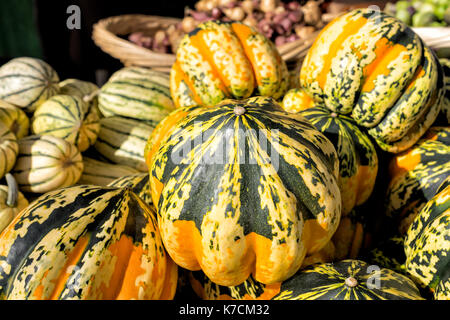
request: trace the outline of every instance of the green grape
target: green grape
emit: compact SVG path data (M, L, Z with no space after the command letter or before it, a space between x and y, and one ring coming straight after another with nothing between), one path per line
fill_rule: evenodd
M430 3L422 3L422 5L417 9L419 13L420 12L424 13L427 12L434 12L435 8L435 5L434 5Z
M437 20L437 19L433 12L426 12L418 11L412 18L412 26L417 27L424 27L428 26L433 22Z
M398 1L396 4L396 8L397 12L402 10L406 10L411 4L410 2L406 1Z
M405 9L406 10L399 10L397 11L395 16L400 20L406 24L409 25L411 25L412 21L412 18L409 12Z
M446 8L442 6L439 6L435 9L434 13L439 20L443 20L444 19L445 11L446 13Z

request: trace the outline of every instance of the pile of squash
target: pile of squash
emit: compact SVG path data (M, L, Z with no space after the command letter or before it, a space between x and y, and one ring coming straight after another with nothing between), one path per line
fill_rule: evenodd
M182 39L170 75L139 67L125 67L113 74L103 86L76 79L60 80L54 68L36 58L16 58L0 67L0 177L4 183L0 188L0 299L179 299L196 297L200 299L349 300L392 299L450 299L450 134L449 63L438 58L406 24L382 12L360 9L339 16L324 28L309 51L298 75L299 87L290 86L288 69L272 42L244 23L207 21Z

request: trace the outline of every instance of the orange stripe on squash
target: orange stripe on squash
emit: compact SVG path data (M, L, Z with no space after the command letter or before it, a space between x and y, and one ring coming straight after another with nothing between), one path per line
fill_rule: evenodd
M184 73L179 65L178 61L175 61L172 67L171 74L172 72L171 76L174 77L174 81L171 81L172 84L180 84L183 82L186 84L190 91L191 96L196 103L201 104L202 104L202 100L198 95L195 90L194 86L187 75ZM177 97L176 93L178 90L173 86L175 85L171 85L170 88L171 96L173 97ZM177 107L180 107L180 104L178 100L173 101Z
M341 48L345 40L349 37L355 34L367 23L367 19L362 16L357 19L351 21L344 25L343 30L341 31L333 42L331 42L328 52L323 58L324 65L317 79L320 87L324 89L328 74L331 68L332 60L336 55L336 54ZM321 33L325 32L325 28ZM347 19L351 18L349 16ZM315 47L314 47L309 50L311 50Z

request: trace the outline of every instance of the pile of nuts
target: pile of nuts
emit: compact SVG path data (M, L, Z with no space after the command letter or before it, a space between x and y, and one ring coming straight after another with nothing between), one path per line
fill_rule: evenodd
M200 0L195 5L195 9L185 8L185 16L181 22L164 30L159 30L152 36L146 35L140 32L130 34L128 39L140 46L148 48L156 52L167 53L174 53L183 35L195 29L198 24L209 20L232 21L240 21L255 28L278 46L300 39L304 39L322 27L336 16L335 12L327 12L328 4L325 0L296 1L284 2L277 0Z

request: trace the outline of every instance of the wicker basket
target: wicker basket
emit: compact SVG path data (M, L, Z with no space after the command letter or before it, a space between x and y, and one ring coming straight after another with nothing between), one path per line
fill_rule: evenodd
M126 66L142 66L165 72L169 72L171 67L175 60L175 55L155 52L146 48L141 47L125 39L119 37L118 35L126 35L135 32L143 32L149 35L153 35L156 31L167 28L171 25L178 23L181 19L156 16L152 16L135 14L115 16L100 20L93 26L92 38L96 45L100 47L103 51L120 60Z
M121 15L99 20L93 27L93 32L92 37L94 41L103 51L120 60L126 66L142 66L165 72L169 72L172 65L175 60L175 54L158 53L146 48L141 47L125 39L119 37L119 35L126 35L135 32L144 32L145 34L152 35L161 29L165 29L171 25L178 23L182 19L155 16L141 15ZM283 59L287 62L293 62L301 59L305 57L308 50L315 38L318 32L314 32L309 38L299 40L279 46L278 49Z

